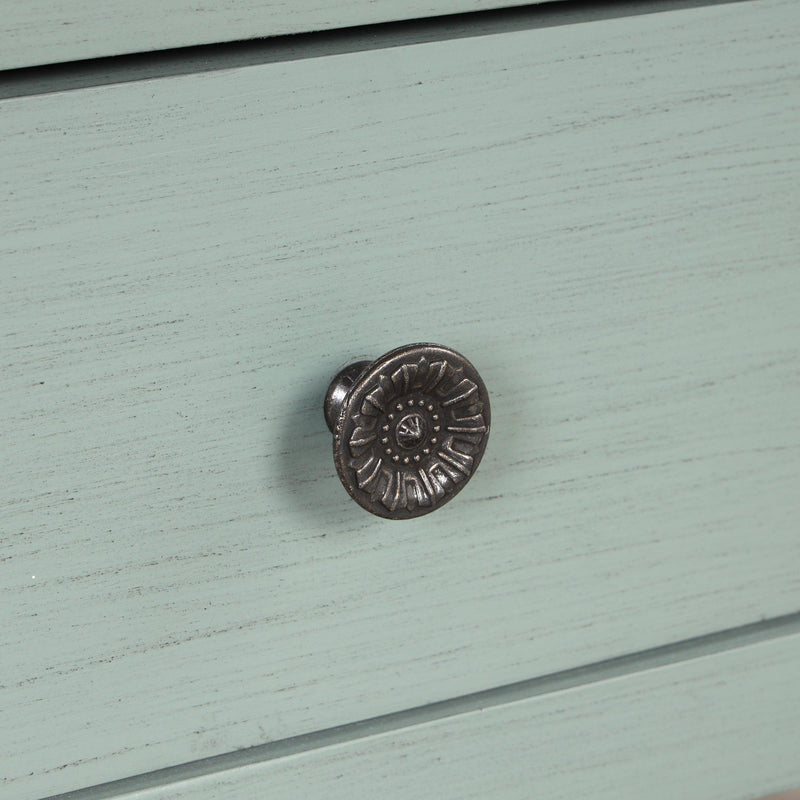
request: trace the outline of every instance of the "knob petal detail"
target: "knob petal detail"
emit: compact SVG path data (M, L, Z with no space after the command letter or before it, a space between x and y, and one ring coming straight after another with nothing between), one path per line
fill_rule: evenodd
M408 519L429 513L451 500L473 475L484 453L490 428L490 409L487 391L478 373L468 360L451 349L436 344L412 344L393 350L371 363L359 362L341 371L331 384L326 397L325 415L332 430L334 460L339 477L352 498L372 514L391 519Z

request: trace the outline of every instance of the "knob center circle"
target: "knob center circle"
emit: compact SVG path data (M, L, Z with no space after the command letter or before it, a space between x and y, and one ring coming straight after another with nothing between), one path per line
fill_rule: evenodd
M423 415L417 412L412 412L403 417L398 423L395 430L395 438L398 446L406 450L410 450L419 446L425 439L427 432L427 423Z

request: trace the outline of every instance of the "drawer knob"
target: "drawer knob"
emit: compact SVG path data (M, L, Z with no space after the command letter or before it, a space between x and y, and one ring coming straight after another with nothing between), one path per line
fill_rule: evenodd
M324 399L324 415L333 436L333 454L338 475L351 497L369 512L388 519L408 519L424 515L447 503L460 491L474 473L484 453L490 429L490 406L486 387L473 365L455 350L435 344L411 344L392 350L374 361L358 361L336 374Z

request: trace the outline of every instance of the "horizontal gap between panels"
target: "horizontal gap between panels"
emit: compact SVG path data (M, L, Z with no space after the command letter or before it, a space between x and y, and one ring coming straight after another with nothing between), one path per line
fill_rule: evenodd
M51 796L44 800L106 800L145 790L169 785L226 771L312 751L447 718L570 689L733 650L800 632L800 612L725 630L551 674L375 717L173 766L115 781Z
M551 27L684 9L757 0L624 0L596 2L579 2L571 0L394 22L381 23L308 33L294 34L220 44L201 45L130 55L124 55L9 70L0 73L0 100L47 93L265 64L517 31Z

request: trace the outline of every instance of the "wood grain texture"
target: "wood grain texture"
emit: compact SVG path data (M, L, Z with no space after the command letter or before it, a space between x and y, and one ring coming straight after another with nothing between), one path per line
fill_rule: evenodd
M0 469L2 693L4 793L23 800L413 706L800 609L797 467L800 433L798 220L800 172L799 14L795 3L769 0L10 100L0 103L2 391ZM321 403L329 378L342 364L414 340L440 341L465 353L481 372L492 396L493 434L479 473L448 509L415 522L395 525L369 517L348 499L335 477Z
M299 755L126 796L133 800L250 800L254 797L348 800L357 796L404 800L436 798L459 800L528 800L532 797L572 800L577 797L619 800L692 798L696 800L747 800L800 783L800 683L797 679L800 637L794 636L776 641L469 714Z
M540 3L545 0L260 0L212 0L199 4L193 0L114 0L108 3L88 0L0 0L0 70L108 56L322 30Z

